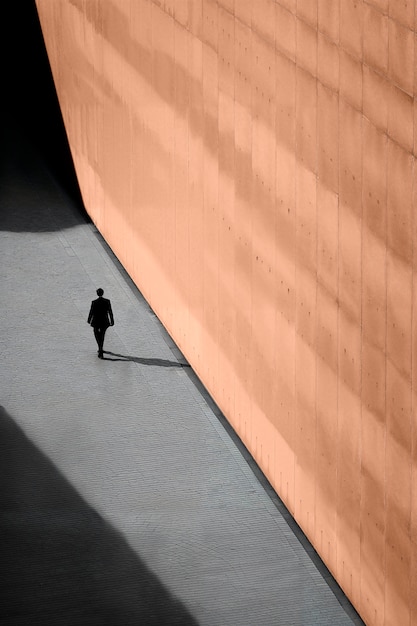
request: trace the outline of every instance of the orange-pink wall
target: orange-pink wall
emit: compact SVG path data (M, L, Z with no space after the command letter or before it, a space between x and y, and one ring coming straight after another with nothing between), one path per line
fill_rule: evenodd
M414 243L417 234L415 157L417 144L416 0L36 0L83 198L94 221L162 320L368 625L417 625L417 433L415 416L417 383L417 309Z

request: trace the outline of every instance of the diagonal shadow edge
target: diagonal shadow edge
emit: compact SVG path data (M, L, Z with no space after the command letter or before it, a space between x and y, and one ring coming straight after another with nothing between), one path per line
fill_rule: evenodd
M4 408L0 406L0 496L2 504L0 512L0 623L12 626L43 625L127 626L141 624L149 626L197 626L197 622L178 598L166 589L159 579L143 562L120 533L101 517L82 497L46 456L29 439Z

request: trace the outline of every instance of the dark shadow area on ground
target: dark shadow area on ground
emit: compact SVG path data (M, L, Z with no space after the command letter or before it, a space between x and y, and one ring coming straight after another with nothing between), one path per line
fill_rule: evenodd
M74 227L91 221L83 207L68 196L63 188L59 184L35 147L24 134L13 118L9 118L7 126L0 127L0 158L1 162L0 173L0 231L33 233L59 231ZM0 120L0 126L5 122Z
M167 591L158 579L144 564L122 536L92 508L88 505L51 462L26 436L4 409L0 407L0 553L0 623L9 626L128 626L198 626L196 622L179 600Z
M126 355L119 354L108 351L104 351L103 350L104 354L111 355L110 357L104 357L103 360L120 361L129 361L134 362L139 364L162 367L175 367L179 368L190 367L189 363L181 363L176 361L172 361L158 358L152 358L138 357Z
M2 79L2 96L0 100L0 230L37 232L67 228L89 219L84 209L45 47L34 0L19 0L19 2L7 2L2 5L0 25L0 67ZM59 211L59 201L63 199L72 206L72 211Z

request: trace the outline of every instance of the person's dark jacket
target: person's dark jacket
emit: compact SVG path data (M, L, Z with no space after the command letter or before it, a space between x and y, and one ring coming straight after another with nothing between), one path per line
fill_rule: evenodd
M92 301L90 310L87 322L94 328L107 328L114 325L113 313L112 310L110 300L100 297Z

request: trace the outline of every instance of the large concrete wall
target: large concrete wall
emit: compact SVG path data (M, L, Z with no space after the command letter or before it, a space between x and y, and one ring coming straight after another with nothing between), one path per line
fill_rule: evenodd
M417 436L415 413L417 383L416 298L414 263L417 121L415 56L416 18L413 0L36 0L85 206L102 233L149 301L368 625L417 625Z

